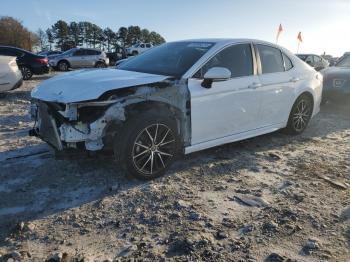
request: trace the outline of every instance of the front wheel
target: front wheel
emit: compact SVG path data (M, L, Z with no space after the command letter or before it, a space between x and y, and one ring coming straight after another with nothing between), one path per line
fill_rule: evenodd
M62 61L58 63L58 67L59 71L68 71L69 67L69 65L66 61Z
M301 134L306 128L311 118L313 110L313 103L312 99L309 95L303 94L298 98L294 104L291 112L289 117L288 124L286 129L287 133L295 135Z
M120 161L124 166L128 173L140 179L152 179L163 175L176 158L178 155L180 138L177 132L175 121L172 121L169 116L162 116L158 114L149 112L138 116L138 117L129 121L123 129L127 131L122 133L121 137L117 137L114 150Z

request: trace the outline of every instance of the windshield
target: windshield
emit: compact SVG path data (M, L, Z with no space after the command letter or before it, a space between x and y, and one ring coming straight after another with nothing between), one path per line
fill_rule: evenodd
M349 55L347 56L346 56L339 61L335 66L338 67L350 67L350 55Z
M70 49L60 54L62 55L66 55L71 53L75 50L77 49L74 48Z
M189 42L179 42L167 43L152 49L132 59L126 61L117 68L123 70L170 76L180 77L196 62L215 44L211 42Z

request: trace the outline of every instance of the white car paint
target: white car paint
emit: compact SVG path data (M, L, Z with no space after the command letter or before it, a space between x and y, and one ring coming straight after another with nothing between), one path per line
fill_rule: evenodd
M184 149L186 154L208 148L268 133L286 127L291 108L298 97L305 92L312 94L314 102L313 116L319 112L322 90L322 76L287 50L278 46L263 41L244 39L201 39L190 41L215 42L214 46L193 65L182 77L183 82L187 83L191 101L191 144ZM113 69L103 70L85 70L68 73L46 81L32 91L32 97L46 101L52 101L64 103L72 103L96 99L107 91L162 81L168 78L167 76L149 74ZM206 89L201 86L202 80L192 77L211 57L225 48L240 43L249 43L269 45L279 49L289 57L294 66L291 70L280 73L263 74L254 70L254 75L237 78L232 78L225 81L214 82L212 88Z
M111 68L109 69L89 69L73 71L59 75L45 81L33 89L31 97L45 101L68 103L80 102L83 101L96 99L104 93L108 91L138 85L142 85L162 81L168 78L167 76L157 75L121 70Z
M186 154L216 146L257 136L278 130L287 126L289 115L295 101L304 91L313 94L314 104L313 116L319 112L322 92L322 76L284 48L263 41L238 39L234 40L223 40L204 56L183 76L189 79L188 85L191 95L191 112L192 134L191 146L185 148ZM200 86L200 80L191 77L214 55L228 46L240 43L250 43L267 45L278 48L289 57L294 66L291 70L279 73L263 74L259 73L253 76L242 77L221 82L213 83L213 87L208 90ZM204 42L211 40L200 40Z
M16 57L4 56L0 56L0 92L8 91L20 85L20 81L22 80L22 76L21 72L18 67L16 61Z

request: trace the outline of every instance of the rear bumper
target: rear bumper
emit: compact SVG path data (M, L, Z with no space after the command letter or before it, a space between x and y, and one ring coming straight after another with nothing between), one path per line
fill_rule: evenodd
M39 75L49 73L50 69L50 67L47 63L47 65L40 65L34 66L31 68L33 73L37 75Z

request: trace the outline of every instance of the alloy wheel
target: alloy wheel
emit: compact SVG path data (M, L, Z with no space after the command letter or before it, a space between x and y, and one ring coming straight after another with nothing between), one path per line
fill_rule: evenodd
M293 115L293 125L295 130L299 132L300 131L304 130L306 127L310 118L311 109L309 104L307 100L301 99L299 102Z
M59 65L60 72L61 71L67 71L68 70L68 66L65 62L61 62Z
M163 170L168 166L172 159L175 155L176 146L176 142L175 137L171 129L167 126L163 124L152 124L141 131L136 138L133 146L132 153L132 158L133 164L138 171L144 175L151 176Z
M22 75L24 80L27 80L31 78L32 74L29 68L25 67L22 67L21 70Z

